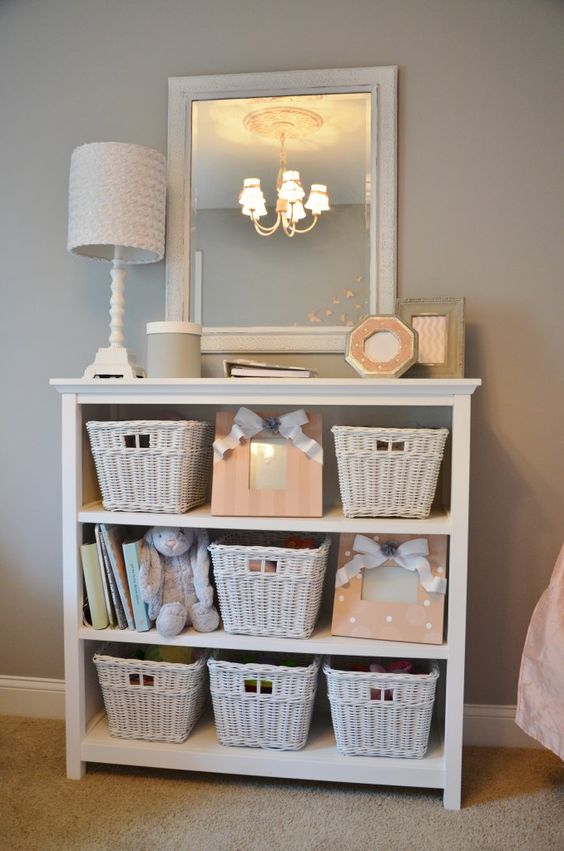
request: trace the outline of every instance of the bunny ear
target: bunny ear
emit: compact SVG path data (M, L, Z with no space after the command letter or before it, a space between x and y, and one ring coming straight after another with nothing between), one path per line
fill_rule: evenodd
M140 542L139 547L141 559L143 561L148 560L150 551L154 548L153 530L149 529L144 536Z
M198 529L198 546L207 548L209 544L209 537L207 529Z
M196 530L192 528L184 528L179 530L186 541L189 548L193 546L194 540L195 540Z

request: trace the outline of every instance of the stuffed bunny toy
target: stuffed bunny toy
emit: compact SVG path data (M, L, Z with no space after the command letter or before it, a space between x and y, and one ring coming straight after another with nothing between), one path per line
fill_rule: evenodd
M190 623L197 631L204 632L216 630L219 624L219 615L213 604L213 590L209 582L208 536L206 530L153 527L145 534L141 550L140 584L142 597L149 606L148 614L151 619L156 619L156 630L164 637L175 637Z

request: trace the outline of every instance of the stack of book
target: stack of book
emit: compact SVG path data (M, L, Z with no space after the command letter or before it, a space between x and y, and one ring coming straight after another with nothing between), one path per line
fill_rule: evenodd
M119 525L96 524L94 531L95 540L81 545L81 556L87 605L85 613L85 621L95 629L115 628L139 631L148 631L152 625L148 615L148 608L141 595L139 578L140 568L140 547L145 529L140 527L135 528Z

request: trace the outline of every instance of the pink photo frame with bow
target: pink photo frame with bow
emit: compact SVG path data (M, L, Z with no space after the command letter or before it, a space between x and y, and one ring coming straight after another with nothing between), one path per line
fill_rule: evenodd
M340 534L340 540L331 631L333 635L430 644L442 644L447 575L448 537L441 535L411 535L373 534L359 535Z
M321 517L323 512L322 479L322 416L318 413L299 411L276 413L263 413L241 408L236 412L221 411L216 414L211 509L212 515L226 516L289 517ZM278 462L277 467L282 469L282 482L279 477L275 487L268 488L269 477L267 463ZM268 441L272 441L274 455L271 459L253 456L252 446L268 445ZM255 431L259 417L270 427ZM238 418L241 422L241 428L236 427Z

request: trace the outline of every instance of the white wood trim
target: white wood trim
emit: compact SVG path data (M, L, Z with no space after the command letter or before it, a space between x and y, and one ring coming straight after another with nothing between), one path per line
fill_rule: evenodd
M339 69L331 69L169 78L168 137L167 241L166 248L166 316L168 320L188 320L189 314L190 281L191 149L191 106L193 101L226 97L245 97L265 95L284 95L292 92L317 93L364 91L371 93L372 105L371 149L371 187L375 187L371 205L370 236L370 293L371 311L393 314L396 294L397 249L397 66ZM204 351L224 351L227 344L233 345L230 352L270 351L317 351L318 329L299 328L295 343L300 348L284 348L292 343L289 338L271 339L264 349L264 338L272 335L272 329L264 327L259 335L248 331L227 339L208 339L208 329L204 328L202 343ZM340 348L321 351L344 351Z
M202 719L187 740L181 744L158 742L135 742L131 740L113 738L109 735L105 718L97 719L90 728L82 746L83 758L90 761L245 775L317 780L335 780L339 782L394 785L414 785L427 788L441 788L444 781L444 757L442 743L436 732L432 730L427 755L421 761L395 758L343 756L337 752L329 718L319 716L313 722L308 741L303 749L298 751L277 751L274 759L271 750L258 748L230 747L227 760L224 746L218 743L213 724L208 718Z
M43 678L29 678L18 676L0 676L0 715L10 715L27 717L64 719L65 684L64 680Z
M398 656L402 658L437 659L448 659L449 649L446 643L441 645L419 644L408 642L395 642L392 649L389 642L372 639L355 638L331 635L329 624L320 624L308 639L281 638L262 635L259 640L261 651L316 654L326 655L383 656ZM165 639L153 629L143 633L127 630L97 630L83 625L79 632L79 639L106 642L171 645L215 649L246 650L257 650L257 636L229 634L220 629L210 633L198 633L191 629L171 639Z
M447 632L451 654L454 664L448 666L446 673L445 706L445 787L443 801L446 809L460 809L461 797L464 675L466 619L467 560L468 532L470 439L470 396L455 396L452 419L451 501L451 518L453 526L449 547L449 599Z
M82 601L80 569L78 509L82 488L81 437L81 415L76 395L69 394L62 397L62 538L63 568L65 677L68 687L65 693L67 777L78 780L84 773L85 765L80 759L79 743L86 729L86 714L84 680L84 659L81 647L75 638L82 621Z
M464 708L464 744L468 746L509 747L528 748L543 748L542 744L527 735L515 722L516 706L512 705L488 705L466 704Z
M123 402L139 404L194 403L235 404L262 399L264 404L268 399L275 404L295 404L338 405L452 405L454 396L471 394L482 384L480 379L315 378L307 379L279 378L273 379L251 378L245 379L223 378L171 379L53 379L50 383L62 394L79 393L78 403L87 402L96 397L96 402L110 404Z
M336 353L344 356L346 341L350 328L342 326L325 326L313 329L309 326L287 328L282 326L262 327L258 326L240 327L234 326L230 328L206 327L202 337L201 350L204 354L222 353L227 354L234 352L241 354L254 352L302 354L313 353Z
M29 678L15 676L0 676L0 715L10 715L23 717L64 719L65 683L63 679ZM541 744L524 733L515 722L516 707L512 705L488 705L466 704L464 708L464 745L469 746L543 748ZM82 629L81 638L96 639L90 633L95 631ZM129 631L119 631L114 638L121 637L123 632L129 635ZM163 638L157 643L163 643Z
M209 503L182 514L170 514L162 513L156 518L154 514L146 512L109 512L104 510L100 501L81 506L77 519L82 523L103 523L148 526L155 525L155 519L162 526L188 527L215 529L241 529L274 531L336 533L347 532L351 533L428 534L450 534L452 527L450 513L445 510L434 510L429 518L347 518L343 515L341 505L326 509L322 518L284 517L244 517L212 515Z

